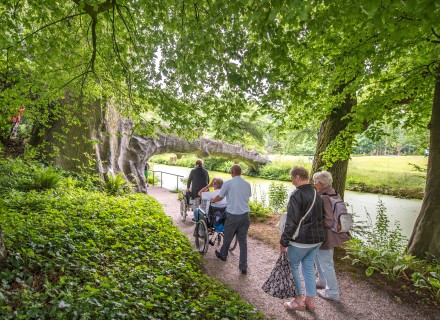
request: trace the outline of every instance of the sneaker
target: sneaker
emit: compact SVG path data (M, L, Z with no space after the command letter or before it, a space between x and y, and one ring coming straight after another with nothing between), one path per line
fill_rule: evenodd
M247 273L247 270L241 270L241 274L244 275L248 274Z
M326 290L317 290L317 295L321 297L322 298L336 302L338 302L340 301L340 297L338 296L331 296L328 294Z
M316 284L316 289L325 289L325 284L321 283L323 282L317 281Z

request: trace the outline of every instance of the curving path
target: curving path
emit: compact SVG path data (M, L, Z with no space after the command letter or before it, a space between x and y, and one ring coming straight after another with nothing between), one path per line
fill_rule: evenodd
M327 320L356 319L366 320L389 319L409 320L418 319L440 319L440 309L426 307L422 305L416 309L397 302L384 292L378 290L361 281L353 279L343 274L338 274L338 278L341 289L341 303L335 303L316 297L316 310L315 315L307 311L286 311L282 304L283 300L269 296L260 288L270 273L278 257L278 252L260 241L249 237L248 242L248 275L241 275L238 268L238 247L233 254L229 254L227 262L223 262L216 258L213 247L209 248L207 253L204 257L204 271L208 276L216 278L234 290L246 301L265 314L267 318L276 319L323 319ZM183 223L180 218L180 208L176 193L172 193L165 189L157 187L148 187L148 194L162 203L166 214L172 217L179 230L188 235L190 241L194 244L193 238L194 224L191 220L193 212L189 212L189 218ZM275 238L280 235L274 234Z

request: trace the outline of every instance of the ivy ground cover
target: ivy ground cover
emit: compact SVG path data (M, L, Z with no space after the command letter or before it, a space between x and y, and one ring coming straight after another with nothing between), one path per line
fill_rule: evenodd
M7 250L6 260L3 260L0 272L0 319L263 319L262 315L217 281L209 278L200 272L201 257L192 248L186 236L179 232L170 218L165 215L159 203L150 197L142 194L112 197L98 191L84 190L64 181L58 188L40 191L0 188L0 224Z

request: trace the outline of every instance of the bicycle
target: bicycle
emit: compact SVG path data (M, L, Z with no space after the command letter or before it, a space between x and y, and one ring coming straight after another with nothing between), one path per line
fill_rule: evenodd
M204 255L208 252L209 245L214 246L218 251L222 245L223 240L224 236L223 229L218 227L214 227L213 222L212 207L210 206L208 210L208 214L207 215L203 209L199 209L199 214L201 217L196 223L194 233L195 241L195 245L200 254ZM237 243L237 239L235 234L230 244L229 253L236 249Z

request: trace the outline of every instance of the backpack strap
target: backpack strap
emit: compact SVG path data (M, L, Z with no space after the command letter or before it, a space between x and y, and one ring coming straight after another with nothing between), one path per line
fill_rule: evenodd
M334 196L338 196L338 194L336 191L334 194L324 193L321 195L326 195L330 197Z

